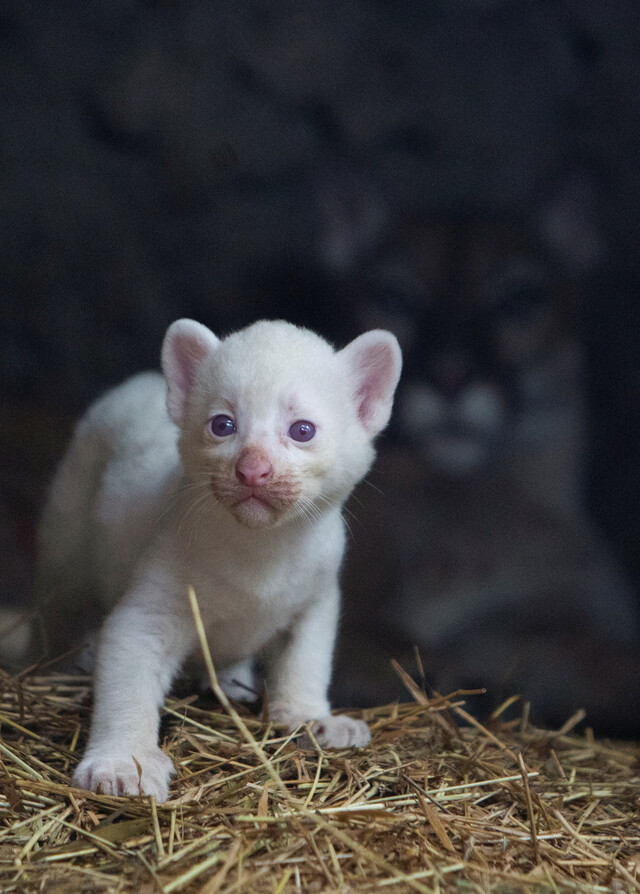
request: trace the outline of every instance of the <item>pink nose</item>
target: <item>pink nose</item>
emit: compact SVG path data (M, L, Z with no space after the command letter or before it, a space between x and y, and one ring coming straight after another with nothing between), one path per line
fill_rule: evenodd
M236 476L240 482L244 485L252 487L264 485L273 475L273 467L267 456L263 452L248 451L241 455L236 464L235 470Z

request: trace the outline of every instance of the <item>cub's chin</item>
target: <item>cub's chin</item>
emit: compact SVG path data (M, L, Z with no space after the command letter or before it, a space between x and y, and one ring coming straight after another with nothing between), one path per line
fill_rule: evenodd
M277 525L282 521L285 514L282 509L277 509L263 500L257 497L251 496L240 501L228 507L238 522L244 526L252 529L267 527L273 527Z

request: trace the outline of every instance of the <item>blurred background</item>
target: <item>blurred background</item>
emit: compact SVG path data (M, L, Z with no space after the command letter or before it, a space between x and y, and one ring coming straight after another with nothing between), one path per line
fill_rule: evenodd
M640 321L636 306L640 281L640 14L635 0L433 0L427 2L257 0L233 3L174 0L70 0L65 4L7 0L0 5L0 202L0 302L0 594L3 604L27 605L33 578L35 520L74 421L90 400L131 373L157 365L163 331L176 317L191 316L223 334L259 317L282 317L312 327L340 346L367 327L390 327L403 343L405 371L390 429L381 439L378 463L349 506L350 550L344 573L345 609L334 687L337 704L367 705L408 696L389 662L392 657L428 688L488 687L473 709L485 715L512 692L531 702L531 717L538 723L560 723L581 706L596 731L619 736L640 735L639 552Z

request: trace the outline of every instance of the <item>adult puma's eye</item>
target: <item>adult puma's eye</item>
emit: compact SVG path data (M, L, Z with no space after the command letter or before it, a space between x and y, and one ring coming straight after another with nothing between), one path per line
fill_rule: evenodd
M225 437L234 433L236 430L235 422L232 418L225 414L217 414L210 419L208 424L210 432L217 437Z
M316 435L316 429L312 422L304 420L298 420L290 426L288 434L294 441L303 442L309 441Z

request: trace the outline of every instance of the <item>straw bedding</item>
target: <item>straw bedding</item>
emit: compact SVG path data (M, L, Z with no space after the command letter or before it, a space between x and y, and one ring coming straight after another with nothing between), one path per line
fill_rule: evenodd
M429 698L406 677L414 703L379 707L362 713L372 726L372 746L362 750L323 752L312 746L301 750L295 739L270 725L265 717L196 696L169 699L163 712L162 741L178 767L170 801L159 806L147 797L114 798L70 788L69 779L87 734L91 695L88 678L59 675L14 677L0 674L0 889L4 892L198 892L445 891L474 892L640 892L640 749L637 745L604 743L574 732L580 713L554 733L532 727L524 710L513 720L502 719L515 706L505 704L485 726L466 714L460 694Z

